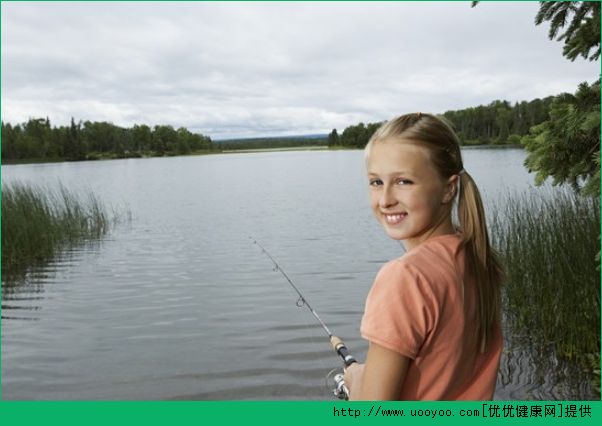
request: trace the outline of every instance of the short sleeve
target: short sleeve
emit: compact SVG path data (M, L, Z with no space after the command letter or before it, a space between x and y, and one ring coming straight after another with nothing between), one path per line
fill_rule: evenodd
M431 290L425 278L416 268L400 259L389 262L383 266L377 275L367 298L361 325L361 334L363 338L413 359L417 356L423 344L433 328L437 313L437 307Z

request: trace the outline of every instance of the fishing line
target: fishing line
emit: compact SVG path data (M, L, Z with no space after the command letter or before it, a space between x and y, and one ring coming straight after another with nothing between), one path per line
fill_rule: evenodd
M276 261L267 251L264 247L251 237L249 237L253 242L261 248L263 253L268 256L274 265L273 270L275 272L280 272L287 280L295 290L299 296L295 303L298 308L308 307L315 317L317 314L307 302L285 271L281 269L279 265ZM319 347L318 343L315 337L315 333L310 329L313 327L299 316L300 322L305 325L303 329L306 336L308 337L310 342L313 347ZM315 354L315 359L320 365L323 370L327 370L328 368L322 358L317 354ZM332 373L328 373L325 380L328 381ZM321 321L319 315L317 320ZM326 326L327 333L330 333ZM297 312L295 316L299 315ZM321 324L325 325L322 321Z
M295 290L299 297L296 302L296 306L301 307L306 307L320 324L328 336L332 347L335 351L342 359L346 368L357 361L349 352L346 346L342 340L333 334L309 303L287 274L265 248L252 237L248 236L257 246L261 248L262 252L270 259L274 266L274 272L280 272L291 286ZM334 395L341 399L348 399L349 394L344 382L342 374L336 374L333 379L335 383Z
M330 338L334 337L332 333L316 312L311 306L305 298L286 273L279 265L273 257L268 253L266 249L253 238L249 237L254 243L260 247L265 255L271 260L274 265L274 272L280 272L297 293L299 297L296 302L296 307L307 307L312 314L319 322L322 327L326 332Z

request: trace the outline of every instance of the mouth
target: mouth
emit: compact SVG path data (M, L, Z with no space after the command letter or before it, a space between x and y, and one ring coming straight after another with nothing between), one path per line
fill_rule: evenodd
M387 224L391 225L395 225L401 222L407 215L407 213L403 212L402 213L388 214L383 214L384 217Z

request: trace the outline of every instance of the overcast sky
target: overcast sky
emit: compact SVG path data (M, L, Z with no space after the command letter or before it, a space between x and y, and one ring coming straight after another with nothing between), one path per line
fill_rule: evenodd
M513 102L575 91L579 82L597 80L601 63L577 59L574 63L562 57L562 43L548 40L548 24L534 26L534 18L539 6L537 2L483 2L471 9L470 2L380 2L375 4L359 2L225 3L118 3L114 2L70 3L2 3L2 120L17 124L31 117L48 117L55 126L69 123L71 116L77 120L108 121L120 126L168 124L219 138L321 133L361 122L381 121L403 113L417 111L438 113L490 103L497 98Z

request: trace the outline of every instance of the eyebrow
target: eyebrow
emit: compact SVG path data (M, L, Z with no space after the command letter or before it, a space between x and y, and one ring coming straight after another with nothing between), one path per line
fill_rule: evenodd
M390 174L390 176L398 176L402 175L411 176L415 177L415 175L411 173L404 171L398 171ZM368 172L367 175L369 176L378 177L379 175L379 174L372 172Z

